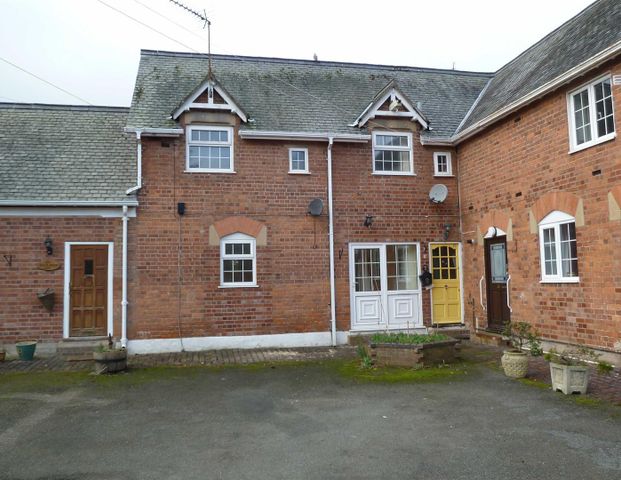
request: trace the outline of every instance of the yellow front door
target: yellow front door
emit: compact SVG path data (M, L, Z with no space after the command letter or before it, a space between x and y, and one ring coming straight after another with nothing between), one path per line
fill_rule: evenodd
M455 243L445 243L439 244L435 243L430 245L431 253L431 272L433 277L432 290L432 318L434 324L449 324L462 323L460 282L461 274L459 267L459 244Z

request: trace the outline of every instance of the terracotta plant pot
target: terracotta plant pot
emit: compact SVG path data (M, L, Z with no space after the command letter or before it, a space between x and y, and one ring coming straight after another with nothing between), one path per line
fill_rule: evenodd
M501 359L501 363L504 370L505 375L511 378L523 378L526 376L528 369L528 357L527 353L516 351L511 351L505 351Z
M127 367L127 351L123 349L119 350L105 351L101 352L97 351L93 352L93 357L95 361L95 373L99 374L104 373L114 373L125 370Z

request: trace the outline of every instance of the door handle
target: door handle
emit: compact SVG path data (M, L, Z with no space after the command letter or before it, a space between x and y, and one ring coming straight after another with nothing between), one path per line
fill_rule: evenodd
M482 284L484 281L485 279L483 274L479 282L480 303L480 304L484 311L488 310L487 309L483 302L483 297Z
M506 299L508 308L510 312L511 314L512 312L512 308L510 302L510 287L511 275L509 275L507 276L506 285Z

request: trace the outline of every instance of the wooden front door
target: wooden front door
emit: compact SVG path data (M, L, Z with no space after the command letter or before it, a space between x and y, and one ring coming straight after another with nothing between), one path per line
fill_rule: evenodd
M455 243L448 243L444 244L433 244L430 246L431 254L431 272L433 277L432 292L432 302L433 324L449 324L462 323L461 304L460 278L461 273L459 267L459 244Z
M105 336L107 333L108 274L108 245L71 245L70 272L70 336L74 337L95 336Z
M485 239L485 259L487 300L488 330L500 332L504 329L504 324L510 321L510 313L507 301L507 288L508 268L506 250L506 236L501 236Z

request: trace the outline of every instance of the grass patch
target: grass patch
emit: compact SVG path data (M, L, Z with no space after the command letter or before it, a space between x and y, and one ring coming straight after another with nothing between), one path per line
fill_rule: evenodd
M605 404L603 401L597 398L592 397L585 395L570 395L569 398L579 405L591 407L599 407Z
M375 333L370 338L371 343L403 344L408 345L417 345L445 341L451 339L447 335L436 333L426 335L419 334L397 333Z
M344 362L336 366L336 371L343 377L352 379L359 382L398 383L406 383L429 382L452 380L460 377L469 373L465 365L459 364L417 369L413 369L394 367L382 367L368 368L362 367L358 361Z
M522 384L542 389L549 389L551 388L550 384L535 379L527 378L521 378L517 380Z

